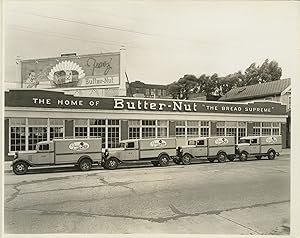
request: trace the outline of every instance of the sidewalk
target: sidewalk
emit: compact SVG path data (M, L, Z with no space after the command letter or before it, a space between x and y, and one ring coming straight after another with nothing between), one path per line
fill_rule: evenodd
M5 161L4 164L4 170L5 172L12 171L12 168L10 166L12 163L12 161ZM286 149L283 149L281 153L279 154L282 155L289 155L290 153L290 148Z

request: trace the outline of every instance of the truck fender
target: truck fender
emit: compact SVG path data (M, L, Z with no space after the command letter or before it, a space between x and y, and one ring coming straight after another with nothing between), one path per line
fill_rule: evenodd
M228 156L226 152L222 150L219 150L216 156L218 157L220 153L224 153Z
M188 153L184 153L182 157L185 155L188 155L192 157L193 158L195 157L191 154L187 152Z
M165 152L161 152L158 156L157 158L159 158L163 155L165 155L169 158L167 159L170 160L170 156Z
M12 165L16 163L17 162L21 162L19 161L26 163L29 167L33 167L34 165L28 161L26 160L21 159L17 159L13 161Z
M81 164L79 163L84 159L89 159L93 165L93 161L88 155L84 155L82 156L78 159L77 164Z
M114 156L110 156L106 158L105 161L109 160L109 159L113 158L117 160L118 160L119 163L123 163L123 161L118 158Z
M275 149L271 148L269 148L267 152L268 154L270 151L274 151L276 153Z

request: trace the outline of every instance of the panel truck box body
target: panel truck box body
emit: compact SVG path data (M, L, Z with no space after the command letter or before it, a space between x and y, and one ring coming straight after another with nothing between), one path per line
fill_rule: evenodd
M177 152L178 157L173 160L177 164L190 164L193 159L205 157L211 162L213 162L217 159L220 162L225 162L228 158L231 162L235 157L235 141L233 136L219 136L215 137L206 137L192 138L187 141L187 145L178 147Z
M264 156L268 156L268 159L272 160L276 157L274 156L279 156L279 155L282 150L282 138L279 134L275 136L250 136L242 137L237 145L237 152L239 155L239 159L242 161L246 161L250 156L254 156L258 159L260 159Z
M29 167L49 166L64 165L73 164L77 166L80 170L85 171L90 170L93 164L100 164L102 159L102 147L101 138L93 139L83 139L55 139L52 141L48 141L38 142L36 146L36 150L31 152L16 152L12 164L13 172L18 175L21 175L27 173Z
M147 161L151 162L155 166L168 166L169 162L176 154L176 138L160 138L158 139L136 139L124 140L120 142L120 148L105 150L103 159L102 166L107 169L116 169L120 163L134 163L143 161Z

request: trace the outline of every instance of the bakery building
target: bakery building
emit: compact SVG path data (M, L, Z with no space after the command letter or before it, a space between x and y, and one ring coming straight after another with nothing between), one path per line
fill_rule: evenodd
M255 102L243 103L161 99L124 97L92 97L72 95L68 93L42 89L17 89L5 91L5 155L8 160L8 155L16 151L34 151L36 142L58 138L94 138L99 137L103 138L103 148L110 148L118 147L119 141L124 139L139 138L156 138L177 137L180 144L190 137L224 135L236 136L236 140L242 136L249 135L286 135L286 106L279 102Z

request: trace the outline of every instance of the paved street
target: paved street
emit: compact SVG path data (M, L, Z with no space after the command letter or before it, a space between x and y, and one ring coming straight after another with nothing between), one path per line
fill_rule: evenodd
M284 154L272 161L264 159L244 162L210 163L205 162L195 163L189 166L177 165L172 165L168 167L153 167L149 165L139 166L132 168L125 167L112 171L95 168L88 172L80 172L72 168L36 170L29 174L22 176L17 176L10 172L5 172L5 233L172 233L217 234L289 234L290 228L290 163L289 154Z

